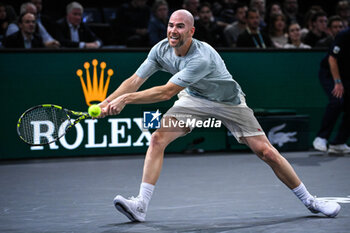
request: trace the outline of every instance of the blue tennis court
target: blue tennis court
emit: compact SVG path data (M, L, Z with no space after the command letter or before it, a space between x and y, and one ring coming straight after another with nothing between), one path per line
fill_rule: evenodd
M337 218L327 218L320 214L312 214L302 204L275 176L270 168L251 153L190 154L185 156L176 154L166 155L162 173L149 206L146 223L130 223L128 219L117 211L113 205L113 199L117 193L126 196L137 195L142 174L143 156L96 157L15 161L11 162L2 161L0 165L1 185L0 199L1 203L0 232L7 232L214 232L348 232L350 228L350 191L350 156L331 156L317 152L307 151L303 152L289 152L283 154L292 165L311 193L319 197L332 198L340 202L342 209Z

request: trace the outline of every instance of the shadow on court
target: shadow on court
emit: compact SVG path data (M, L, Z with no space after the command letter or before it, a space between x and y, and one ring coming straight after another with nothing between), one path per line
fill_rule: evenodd
M343 157L346 155L339 155L333 156L335 155L329 155L325 153L318 153L316 154L309 154L308 156L302 157L292 157L288 158L288 161L292 164L294 164L302 166L321 166L321 164L326 163L328 163L336 160L341 157Z
M291 217L253 217L249 218L240 218L212 219L182 220L162 222L157 222L153 221L142 223L132 223L128 222L116 224L109 224L101 227L101 229L106 228L110 228L102 233L127 232L207 232L211 233L220 232L259 232L263 229L272 228L276 230L279 229L284 232L284 225L288 225L288 228L291 230L290 226L294 225L297 226L299 222L308 221L312 219L322 219L327 220L327 218L322 216L313 216Z

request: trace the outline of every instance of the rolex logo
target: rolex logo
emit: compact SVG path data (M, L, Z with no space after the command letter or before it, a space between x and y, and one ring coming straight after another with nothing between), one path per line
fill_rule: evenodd
M85 76L86 74L86 83L84 80L83 75L83 71L79 68L76 73L79 78L80 76L80 79L85 98L86 102L88 106L92 105L94 103L103 101L106 97L108 88L110 82L110 78L114 73L112 69L107 70L107 75L108 75L106 80L105 82L104 75L106 67L106 63L101 61L100 66L100 74L98 79L98 72L97 70L98 62L95 58L92 62L93 68L93 74L91 79L90 70L90 64L91 63L87 62L84 63L84 67L86 71Z

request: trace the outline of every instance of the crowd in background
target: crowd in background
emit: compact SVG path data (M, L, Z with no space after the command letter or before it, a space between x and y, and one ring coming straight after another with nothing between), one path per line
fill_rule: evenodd
M3 48L81 48L150 47L166 37L167 25L170 14L179 8L170 8L167 0L131 0L115 7L84 7L81 2L72 2L66 5L66 15L62 15L59 20L43 13L44 6L42 0L31 0L21 4L20 8L16 9L9 4L0 3L0 43ZM313 5L306 9L301 10L297 0L278 0L274 1L258 0L220 0L207 2L198 0L184 0L181 7L191 12L195 19L195 31L194 38L207 42L214 47L269 48L308 48L329 47L338 32L349 27L350 15L350 0L345 0L334 1L333 9L323 9L321 5Z

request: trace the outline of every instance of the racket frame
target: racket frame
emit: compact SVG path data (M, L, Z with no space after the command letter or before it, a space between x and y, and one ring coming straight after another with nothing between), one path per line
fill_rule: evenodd
M28 144L32 146L40 146L49 144L57 141L65 135L68 131L82 120L92 117L86 112L83 112L75 111L64 108L61 106L54 104L42 104L40 105L34 106L26 110L20 117L17 123L17 133L21 139L23 141ZM19 130L23 118L28 112L32 111L38 108L56 108L64 111L70 123L66 128L64 133L58 137L54 138L54 140L53 141L37 144L31 143L26 141L22 136ZM79 117L73 121L72 120L71 115L75 116Z

